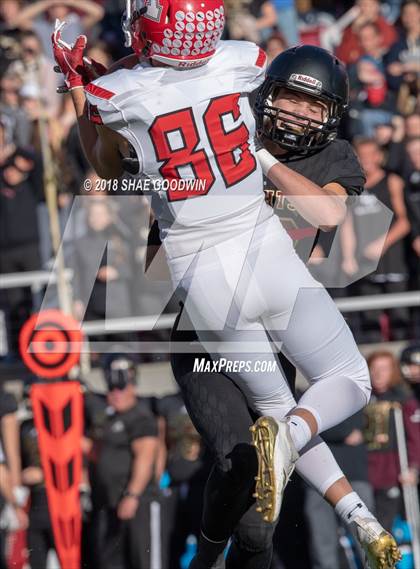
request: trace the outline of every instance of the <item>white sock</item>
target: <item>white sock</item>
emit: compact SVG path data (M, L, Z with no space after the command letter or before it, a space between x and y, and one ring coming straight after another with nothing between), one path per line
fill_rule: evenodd
M287 421L289 428L290 434L297 451L300 451L311 440L312 436L310 428L307 422L301 417L293 414L287 417Z
M375 517L368 509L364 503L356 492L351 492L343 497L339 500L335 507L335 511L342 521L349 525L354 521L354 518L359 516L362 517L371 518L375 519Z

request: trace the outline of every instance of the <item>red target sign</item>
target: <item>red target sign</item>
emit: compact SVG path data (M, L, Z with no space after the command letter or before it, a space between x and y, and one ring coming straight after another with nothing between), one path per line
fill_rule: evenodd
M19 341L20 354L26 366L36 375L50 379L63 377L78 363L80 355L83 338L79 323L72 317L56 309L49 309L33 315L25 323L20 332Z

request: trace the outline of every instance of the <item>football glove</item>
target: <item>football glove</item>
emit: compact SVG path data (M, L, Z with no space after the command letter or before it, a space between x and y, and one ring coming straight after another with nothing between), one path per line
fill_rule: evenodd
M76 88L82 88L96 78L106 73L107 69L101 64L84 56L84 52L87 42L86 36L79 36L73 46L69 45L61 39L61 31L66 23L57 20L55 29L52 38L54 56L58 65L54 67L55 71L64 75L65 80L65 84L57 89L60 94Z

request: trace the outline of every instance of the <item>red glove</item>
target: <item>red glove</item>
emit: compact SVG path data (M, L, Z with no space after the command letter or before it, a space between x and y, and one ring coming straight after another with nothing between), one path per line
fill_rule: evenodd
M97 78L102 76L106 74L108 70L105 66L91 58L83 57L83 68L80 73L84 87L85 86ZM66 93L70 90L67 85L63 85L57 88L57 92L61 94ZM61 69L58 65L54 67L54 71L61 74Z
M83 77L84 65L83 56L87 41L86 35L79 36L73 46L68 46L61 38L61 31L65 23L57 20L55 30L52 36L53 51L55 59L62 74L64 75L66 87L70 90L78 88L83 88L85 84Z

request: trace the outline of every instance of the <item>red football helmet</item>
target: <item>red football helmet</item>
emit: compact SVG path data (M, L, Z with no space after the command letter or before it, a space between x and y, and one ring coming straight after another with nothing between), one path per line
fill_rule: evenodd
M218 43L223 31L225 20L223 0L127 0L127 5L123 20L123 27L126 37L126 47L131 46L136 53L175 67L188 69L204 65L214 54Z

